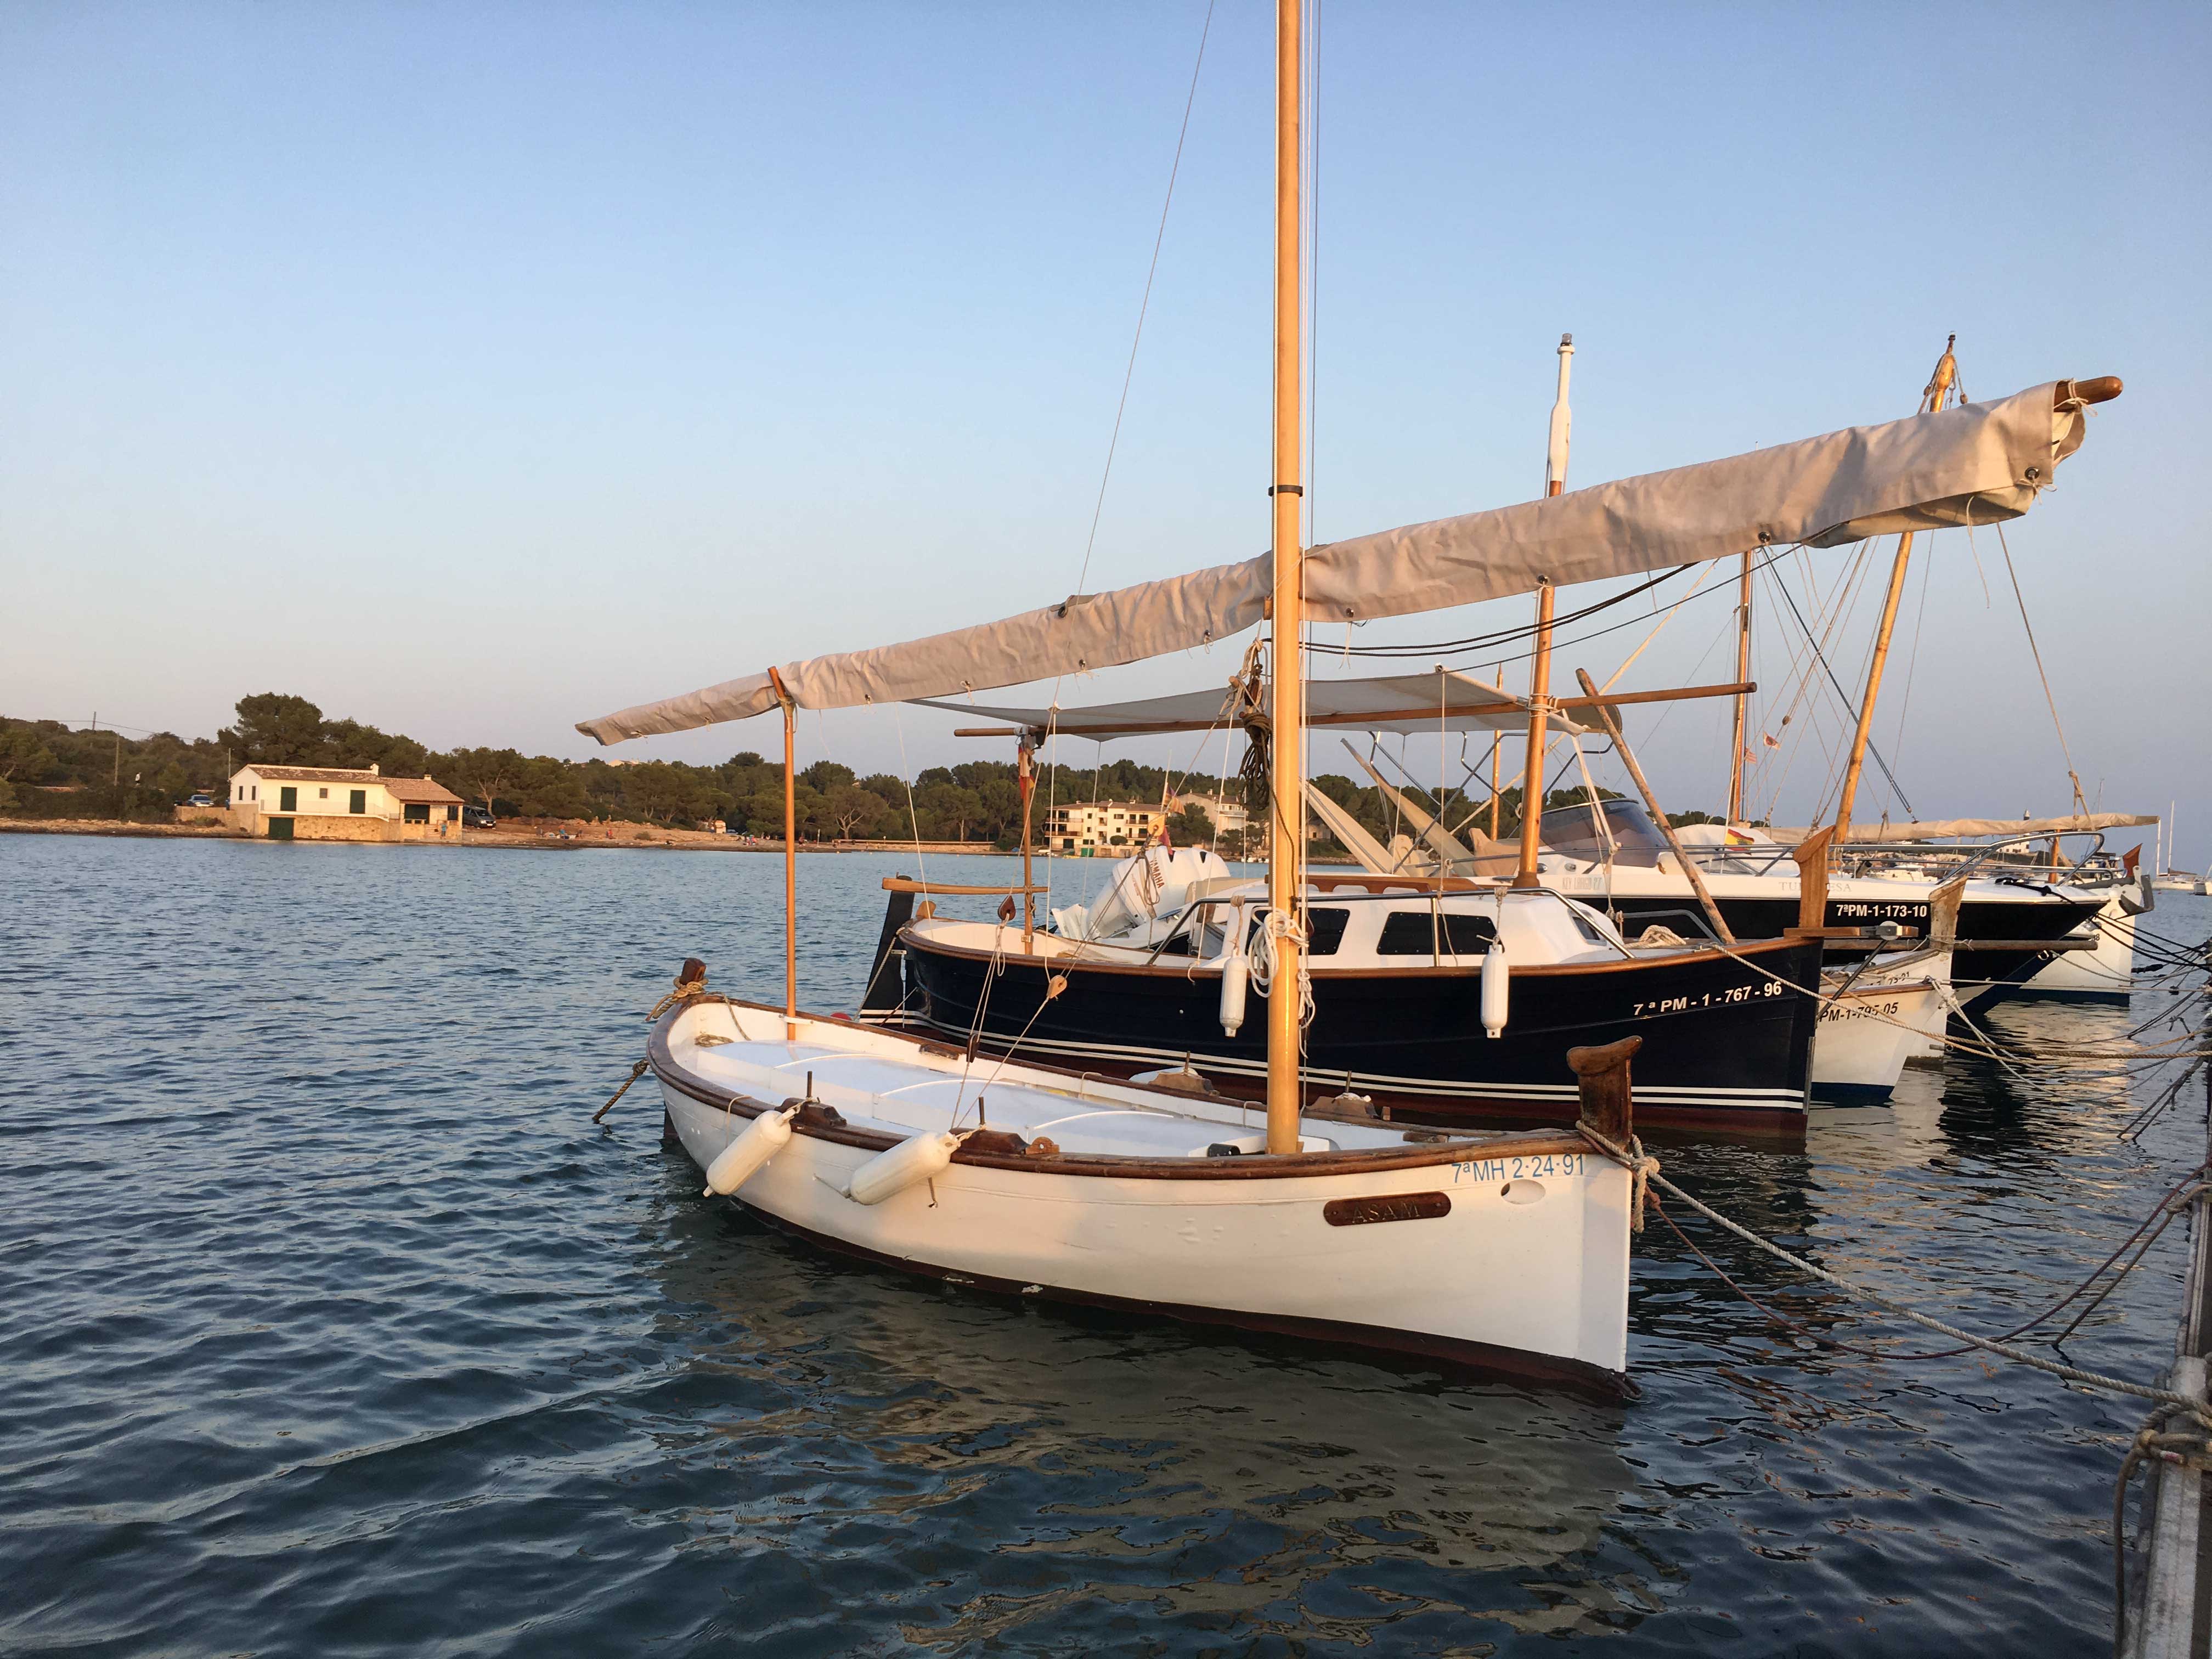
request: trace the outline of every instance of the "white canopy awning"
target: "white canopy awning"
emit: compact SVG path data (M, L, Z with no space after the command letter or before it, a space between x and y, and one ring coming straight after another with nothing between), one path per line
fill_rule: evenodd
M1326 544L1310 550L1304 566L1307 620L1340 623L1415 613L1533 591L1543 578L1564 585L1628 575L1769 546L1830 546L1898 531L1992 523L2022 514L2085 435L2084 404L2069 381L2045 384L1994 404L1966 404L1508 507ZM1145 659L1226 640L1261 621L1272 559L1258 558L1064 602L1006 619L880 648L812 658L579 724L602 744L749 717L778 707L777 679L798 707L829 708L950 696Z
M1526 731L1530 714L1527 700L1454 671L1437 669L1425 673L1346 679L1309 678L1306 684L1307 725L1392 733ZM1037 731L1103 740L1122 737L1207 731L1236 722L1243 694L1233 687L1075 708L993 706L954 700L915 699L921 704ZM1555 729L1580 732L1592 729L1563 713L1550 717Z

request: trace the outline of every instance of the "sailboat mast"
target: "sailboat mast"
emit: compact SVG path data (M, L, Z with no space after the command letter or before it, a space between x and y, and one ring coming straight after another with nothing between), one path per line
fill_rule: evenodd
M1902 532L1894 558L1869 668L1867 685L1843 782L1832 845L1839 848L1849 838L1856 796L1869 740L1875 708L1890 645L1914 538L1913 531ZM1955 378L1956 368L1953 349L1956 336L1952 334L1923 393L1920 413L1940 412Z
M1540 579L1528 729L1524 770L1519 860L1514 887L1533 889L1539 885L1537 866L1540 832L1554 590L1549 577ZM1567 469L1571 434L1569 387L1573 349L1571 334L1563 334L1558 350L1559 370L1557 391L1550 422L1547 471L1547 498L1562 495Z
M1278 0L1278 52L1272 550L1271 830L1268 839L1268 902L1271 918L1285 922L1297 915L1305 808L1303 797L1302 370L1302 0ZM1271 973L1268 992L1267 1152L1276 1155L1299 1149L1301 1014L1300 950L1297 930L1270 927Z
M1747 729L1747 692L1738 691L1735 698L1733 748L1726 819L1731 824L1743 822L1742 790ZM1750 682L1751 625L1753 595L1753 555L1747 550L1741 555L1740 599L1738 610L1737 679L1740 684Z

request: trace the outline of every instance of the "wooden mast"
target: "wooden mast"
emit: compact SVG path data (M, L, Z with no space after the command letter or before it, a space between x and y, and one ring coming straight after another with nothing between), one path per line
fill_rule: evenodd
M1734 737L1729 784L1725 817L1729 824L1743 822L1742 800L1743 775L1747 734L1747 693L1739 692L1734 704ZM1737 680L1741 684L1750 680L1751 625L1753 595L1753 555L1748 550L1741 555L1740 597L1738 611Z
M797 1034L796 960L795 719L795 703L773 665L767 672L781 706L784 735L784 848L785 863L786 1000L787 1037L795 1040Z
M1888 653L1909 560L1915 537L1910 529L1901 533L1894 558L1869 671L1868 681L1842 786L1832 845L1838 848L1849 839L1856 795L1869 739L1875 704ZM1955 362L1952 349L1957 337L1952 334L1924 392L1919 412L1932 413L1941 410L1955 379Z
M1518 868L1513 884L1516 889L1534 889L1540 885L1537 870L1542 802L1554 589L1547 575L1540 579L1524 779ZM1567 467L1571 428L1569 384L1573 349L1571 334L1563 335L1559 349L1558 388L1551 419L1547 459L1547 497L1556 497L1563 492Z
M1302 374L1301 347L1303 0L1278 0L1274 325L1271 640L1272 667L1268 901L1270 917L1287 922L1299 912L1299 872L1306 811L1303 795ZM1270 1154L1294 1153L1300 1147L1302 1003L1300 948L1297 931L1271 927L1266 1148Z
M1019 739L1018 749L1018 786L1022 810L1021 849L1023 860L1023 908L1024 925L1023 950L1025 956L1035 951L1036 906L1032 870L1031 811L1035 787L1034 747L1036 733L1025 730Z

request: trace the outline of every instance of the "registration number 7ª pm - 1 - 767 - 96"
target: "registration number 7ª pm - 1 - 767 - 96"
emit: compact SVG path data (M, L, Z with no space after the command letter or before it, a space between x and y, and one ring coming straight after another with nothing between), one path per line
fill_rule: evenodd
M1632 1018L1684 1012L1711 1006L1722 1006L1782 995L1787 988L1780 981L1769 980L1763 982L1734 986L1702 994L1638 1001L1632 1004Z
M1453 1184L1499 1181L1542 1176L1566 1177L1585 1173L1585 1154L1561 1153L1550 1155L1490 1158L1459 1162L1453 1165Z

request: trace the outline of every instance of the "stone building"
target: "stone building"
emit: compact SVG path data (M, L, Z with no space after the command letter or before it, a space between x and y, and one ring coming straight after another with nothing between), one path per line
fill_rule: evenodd
M248 764L232 776L228 812L234 826L253 836L283 840L418 841L459 835L461 830L461 799L432 780L383 776L375 766L362 769Z

